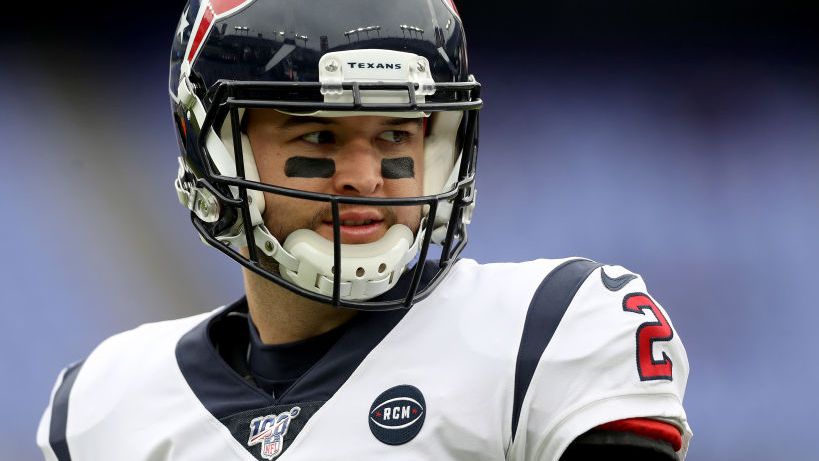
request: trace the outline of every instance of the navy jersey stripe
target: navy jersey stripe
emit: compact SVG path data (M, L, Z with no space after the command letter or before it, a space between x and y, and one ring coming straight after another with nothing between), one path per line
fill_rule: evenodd
M540 358L551 339L563 316L579 288L591 273L602 264L583 259L573 259L562 264L550 272L543 280L533 296L527 313L517 357L512 418L512 434L513 440L517 429L522 403Z
M49 443L56 456L59 461L71 461L71 457L67 442L67 419L68 415L69 399L72 388L82 366L83 362L78 362L68 367L65 372L61 383L54 396L52 406L49 430Z

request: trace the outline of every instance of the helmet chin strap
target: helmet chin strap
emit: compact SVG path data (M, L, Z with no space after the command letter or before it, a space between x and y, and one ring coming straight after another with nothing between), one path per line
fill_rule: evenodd
M341 244L340 298L344 300L357 301L372 299L394 287L410 262L416 257L423 237L427 231L428 217L424 216L421 221L419 229L414 238L411 230L404 224L393 224L382 238L374 242L362 244ZM293 232L286 238L283 245L272 234L264 223L258 208L249 205L252 223L254 243L259 250L279 263L279 274L286 280L309 291L328 296L333 296L334 264L334 244L310 229L300 229ZM247 246L243 222L239 221L230 231L216 237L223 244L236 249ZM443 227L434 230L441 233Z
M357 301L371 299L387 291L396 284L408 265L417 255L422 237L426 231L427 218L424 216L414 239L411 229L402 224L393 224L382 238L374 242L362 244L341 244L340 299ZM333 296L334 244L310 229L300 229L293 232L286 238L283 245L269 232L256 208L250 206L255 244L264 254L278 262L280 275L286 280L304 289L327 296ZM220 241L236 248L247 246L243 226L238 226L231 234L217 237Z
M397 283L401 275L417 253L424 230L424 222L414 239L411 229L402 224L395 224L390 227L382 238L374 242L363 244L341 244L340 296L344 300L364 300L371 299L387 291ZM280 271L283 278L305 289L328 296L333 296L334 243L311 230L301 229L290 234L284 242L284 251L290 254L298 260L298 267L294 270L286 268Z

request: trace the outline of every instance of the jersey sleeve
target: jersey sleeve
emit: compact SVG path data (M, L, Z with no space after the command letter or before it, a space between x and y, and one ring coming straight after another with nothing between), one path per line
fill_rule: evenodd
M590 430L606 423L632 418L647 418L672 424L682 433L682 444L676 455L679 460L684 460L691 435L682 403L688 375L688 361L684 347L666 312L648 292L642 278L619 266L604 266L585 264L585 271L574 270L575 274L551 274L541 287L548 284L550 276L560 283L552 281L550 294L539 288L532 301L521 345L522 352L537 334L538 329L529 324L534 311L540 310L559 320L547 344L535 360L530 380L523 390L517 423L507 459L557 461L573 440ZM563 296L565 302L557 302Z
M49 402L42 416L37 430L36 441L42 452L46 461L62 461L71 459L67 446L66 433L69 400L71 389L82 366L82 362L78 362L67 367L61 371L53 388Z

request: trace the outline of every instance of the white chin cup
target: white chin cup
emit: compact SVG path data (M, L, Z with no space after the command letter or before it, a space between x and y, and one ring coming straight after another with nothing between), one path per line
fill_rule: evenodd
M408 264L417 255L419 239L414 239L412 231L404 224L395 224L389 228L383 237L377 241L365 244L341 244L340 299L357 301L371 299L387 291L395 285ZM283 248L299 262L296 271L280 267L282 277L300 287L316 293L328 296L333 296L333 285L334 247L333 242L308 229L300 229L291 233L284 242Z

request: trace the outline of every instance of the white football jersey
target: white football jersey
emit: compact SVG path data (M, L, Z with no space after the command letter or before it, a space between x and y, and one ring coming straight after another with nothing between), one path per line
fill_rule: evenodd
M247 306L242 302L190 318L144 325L106 340L84 361L62 371L36 435L47 460L74 461L110 459L143 461L260 460L302 461L333 460L557 460L574 438L603 423L635 417L651 418L675 425L684 436L678 459L684 459L691 433L682 404L688 373L686 352L665 311L649 296L642 279L619 266L606 266L578 258L481 265L469 259L460 260L432 294L408 310L358 314L327 353L283 394L273 397L243 378L222 357L213 340L225 333L232 314Z

